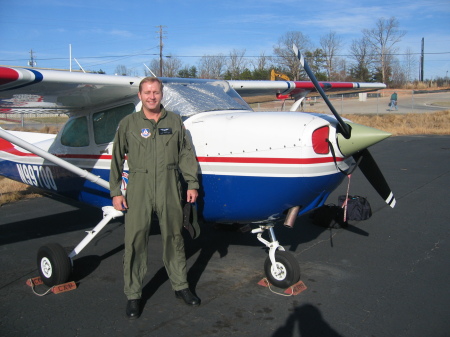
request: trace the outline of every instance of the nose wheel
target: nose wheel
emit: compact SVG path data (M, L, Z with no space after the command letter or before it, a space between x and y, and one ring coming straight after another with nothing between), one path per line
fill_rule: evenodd
M297 261L293 255L285 251L277 250L275 253L275 263L273 264L269 256L266 258L264 266L265 275L270 283L280 288L287 288L296 283L297 283L300 278L300 269L299 265Z
M264 266L265 275L270 283L279 288L287 288L298 282L300 278L300 268L298 263L294 256L290 253L285 251L283 247L279 245L279 244L275 237L272 224L268 224L264 225L260 225L259 228L252 230L252 233L256 234L259 241L266 245L269 249L269 255L266 260ZM263 232L268 230L270 242L262 237Z

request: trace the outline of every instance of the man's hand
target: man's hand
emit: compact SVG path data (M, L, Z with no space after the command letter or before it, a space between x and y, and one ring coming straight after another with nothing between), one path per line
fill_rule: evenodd
M112 202L115 209L119 211L123 211L127 209L128 208L126 200L124 196L115 196L114 198L113 196Z
M193 190L187 190L187 202L190 203L194 203L196 200L198 196L198 191L195 189L191 189Z

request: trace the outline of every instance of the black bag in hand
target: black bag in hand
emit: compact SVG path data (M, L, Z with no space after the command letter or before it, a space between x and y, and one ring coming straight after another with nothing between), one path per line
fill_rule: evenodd
M347 215L346 220L351 220L358 221L365 220L370 218L372 214L371 207L367 199L363 197L359 196L350 196L349 194L347 202ZM346 199L346 195L342 195L338 197L338 205L345 209L344 204Z

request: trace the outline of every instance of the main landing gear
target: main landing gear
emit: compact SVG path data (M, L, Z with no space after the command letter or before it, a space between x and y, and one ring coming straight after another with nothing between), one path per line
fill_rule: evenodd
M50 243L43 246L38 250L37 258L37 262L39 274L44 284L50 287L61 284L66 283L69 279L72 272L72 258L79 254L84 247L113 219L117 217L123 216L123 212L115 210L112 206L107 206L102 208L103 212L103 218L91 231L87 231L87 235L70 254L67 254L66 250L60 245L56 243Z
M264 266L265 275L270 283L279 288L287 288L298 282L300 278L300 268L297 261L293 255L285 251L283 247L279 245L279 243L276 239L273 228L273 224L264 224L266 225L261 225L257 228L252 230L252 233L257 234L257 239L269 248L269 255L266 260ZM270 241L263 238L262 235L267 229Z

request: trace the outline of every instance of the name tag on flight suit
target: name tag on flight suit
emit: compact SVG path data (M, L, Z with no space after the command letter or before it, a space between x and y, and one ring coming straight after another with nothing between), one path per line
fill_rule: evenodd
M170 128L159 128L158 131L159 131L159 135L168 135L172 134L172 129Z

